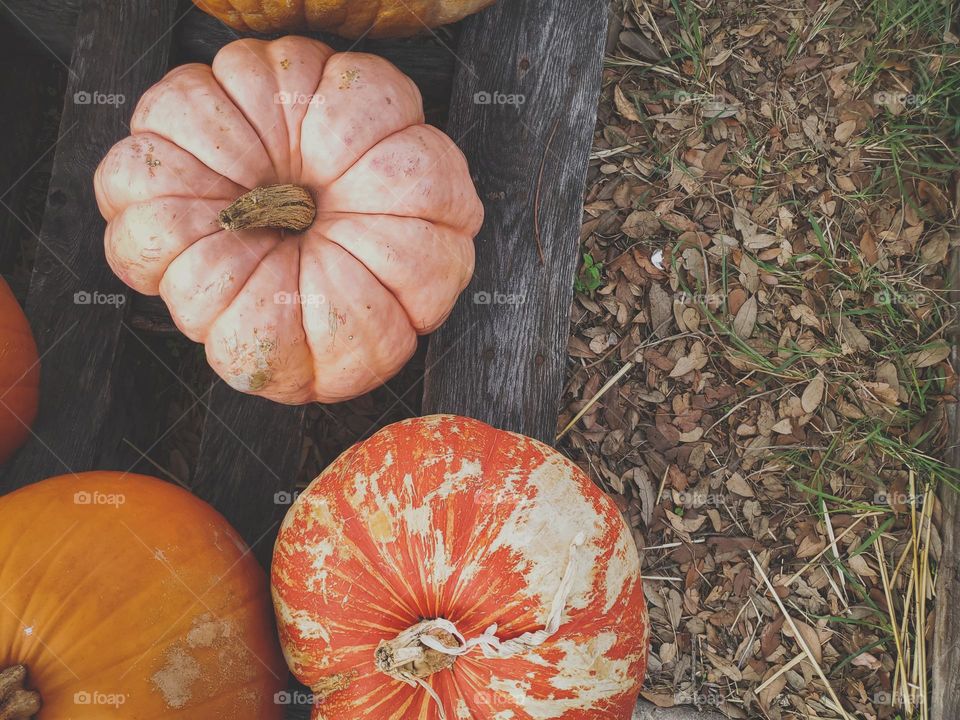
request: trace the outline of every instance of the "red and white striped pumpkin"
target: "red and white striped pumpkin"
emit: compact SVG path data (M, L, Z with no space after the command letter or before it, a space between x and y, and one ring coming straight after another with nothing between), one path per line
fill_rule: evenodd
M462 417L435 416L396 423L347 451L300 496L285 519L275 548L272 585L284 653L294 674L318 695L312 718L364 718L368 720L629 719L645 674L649 636L638 554L618 509L579 468L545 444Z

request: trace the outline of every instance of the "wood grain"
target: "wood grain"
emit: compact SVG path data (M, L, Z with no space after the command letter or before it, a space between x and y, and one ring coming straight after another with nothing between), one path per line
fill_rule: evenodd
M937 568L936 611L933 626L933 652L928 662L933 672L931 707L933 718L960 718L960 673L956 672L960 664L960 492L944 482L940 489L940 498L943 508L940 529L942 544L941 558ZM960 411L955 403L947 403L950 445L948 458L952 467L960 467ZM953 253L951 275L954 301L960 300L960 250ZM954 368L960 367L960 323L953 328L952 364ZM953 393L960 391L960 387L953 387Z
M553 444L566 362L574 277L577 261L585 179L596 117L607 20L605 0L535 0L502 3L464 23L448 131L466 153L487 211L486 223L477 241L477 266L474 279L446 324L431 338L423 411L461 413ZM544 261L538 250L537 228Z
M456 57L450 48L455 47L453 31L443 30L438 33L443 42L435 41L433 34L418 38L350 41L323 33L302 33L307 36L317 38L340 50L350 49L378 54L394 63L416 82L423 93L428 115L435 122L441 122L451 91ZM0 12L6 16L11 28L67 62L70 57L79 10L80 0L4 0ZM242 35L196 8L190 2L167 0L167 5L176 5L177 21L174 31L174 63L199 62L209 63L223 46ZM247 34L243 37L273 38L279 34Z
M104 224L95 202L92 181L94 169L111 145L128 133L126 123L129 107L93 101L93 93L135 99L167 70L170 53L170 35L166 31L174 21L174 7L162 0L133 0L121 3L84 2L65 96L61 127L26 308L40 348L42 375L39 416L34 436L6 470L1 489L10 489L54 474L92 469L129 469L132 453L103 442L102 428L121 425L111 414L119 388L114 367L125 368L127 341L121 339L127 306L125 289L105 263L102 243ZM109 296L124 298L123 304L105 304L94 299ZM152 422L148 407L141 407L141 420Z
M264 567L269 567L275 537L280 523L292 501L292 491L298 479L305 411L304 407L289 407L237 392L218 379L211 390L204 426L199 461L191 483L192 491L219 510L251 546Z

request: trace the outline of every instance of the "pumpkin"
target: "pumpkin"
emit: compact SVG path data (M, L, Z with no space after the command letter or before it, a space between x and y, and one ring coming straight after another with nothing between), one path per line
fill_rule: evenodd
M0 278L0 464L5 463L26 440L37 412L40 370L37 349L28 321L6 281Z
M225 46L210 66L192 64L176 68L141 98L130 123L133 134L112 148L95 173L96 194L106 225L106 259L119 277L136 291L163 297L177 326L191 339L204 344L209 364L233 388L284 403L337 402L366 393L394 375L414 353L418 337L441 325L474 272L474 240L484 216L463 155L445 134L425 124L421 97L413 82L385 60L367 54L337 53L320 42L292 36L270 42L245 38Z
M428 29L455 22L492 4L496 0L193 0L197 6L237 30L265 32L300 30L306 29L328 31L347 37L397 37L414 35Z
M271 585L284 654L295 675L317 695L313 718L419 719L560 718L571 720L630 717L644 677L649 635L637 550L617 507L573 463L537 441L458 416L434 416L394 424L345 452L300 495L283 522L275 548Z
M103 720L107 718L147 720L281 720L284 708L275 701L289 679L276 639L266 577L238 535L216 511L184 490L154 478L110 472L93 472L48 479L0 498L0 648L0 718L23 720L36 714L37 720Z

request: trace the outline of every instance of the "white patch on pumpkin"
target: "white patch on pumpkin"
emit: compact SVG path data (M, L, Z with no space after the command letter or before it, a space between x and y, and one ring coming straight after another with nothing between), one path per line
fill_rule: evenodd
M311 568L314 574L308 581L309 589L313 592L320 591L323 595L326 602L327 597L327 582L328 573L325 567L327 559L334 554L336 549L332 539L327 538L307 547L306 550L311 558Z
M456 717L462 720L471 720L471 714L467 705L462 698L457 698L455 711L456 713Z
M445 473L443 481L428 497L435 495L444 499L455 493L464 492L473 481L482 478L483 470L479 461L473 460L462 460L458 470Z
M629 674L632 657L612 660L605 655L616 645L617 635L613 632L606 632L582 642L567 639L553 643L552 647L562 649L564 657L554 666L550 681L552 686L565 693L572 693L573 697L560 698L553 694L547 697L536 697L527 691L521 696L517 692L525 686L512 679L492 677L488 686L491 691L509 694L526 715L535 720L549 720L562 717L573 710L591 710L631 689L633 685L633 679ZM524 656L524 660L532 660L537 656L535 651Z
M305 610L296 610L298 611L288 612L287 625L293 625L301 637L312 640L321 639L329 645L330 641L330 637L329 630L321 623L316 620Z
M438 586L444 585L452 575L456 568L454 564L450 562L447 553L444 535L440 529L435 529L435 545L432 560L430 561L432 565L432 578L434 583Z
M491 552L504 547L520 555L519 571L523 571L531 596L539 596L544 622L569 559L573 539L582 531L586 536L586 543L577 552L577 569L566 607L583 609L589 605L592 597L592 579L597 568L598 549L595 541L603 532L598 515L592 503L582 495L572 493L569 480L570 468L556 460L549 459L524 478L525 485L536 490L532 498L520 497L515 498L516 506L489 548Z
M624 527L624 531L619 534L612 556L605 569L605 578L606 598L604 613L609 613L626 586L638 580L640 576L640 562L635 543Z

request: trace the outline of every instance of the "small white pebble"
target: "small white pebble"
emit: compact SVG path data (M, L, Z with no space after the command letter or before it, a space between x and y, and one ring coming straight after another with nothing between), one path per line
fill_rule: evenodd
M663 254L662 250L655 250L651 257L651 261L653 265L662 270L664 269L663 262Z

